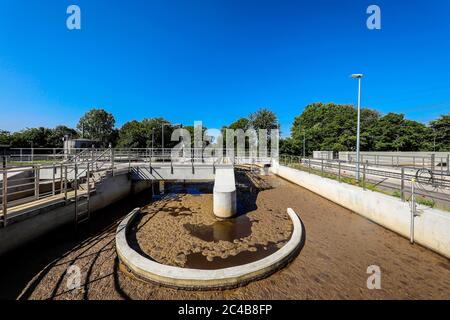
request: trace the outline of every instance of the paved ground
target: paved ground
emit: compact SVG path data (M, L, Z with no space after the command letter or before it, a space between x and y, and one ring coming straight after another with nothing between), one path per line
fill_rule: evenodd
M306 236L304 247L297 258L288 266L270 277L237 289L222 291L196 292L164 288L134 279L120 270L114 247L115 228L122 215L135 206L141 206L149 201L148 194L116 205L96 216L89 229L83 230L77 239L70 236L69 229L56 232L18 252L2 258L0 262L0 298L43 299L350 299L417 299L450 299L450 261L418 245L410 245L407 240L377 225L302 188L280 179L272 177L277 182L278 187L261 191L257 194L256 205L258 210L284 210L290 206L299 214L305 226ZM371 265L378 265L381 269L381 290L370 290L366 288L367 268ZM72 275L65 272L73 263L81 269L82 289L68 290L67 284Z

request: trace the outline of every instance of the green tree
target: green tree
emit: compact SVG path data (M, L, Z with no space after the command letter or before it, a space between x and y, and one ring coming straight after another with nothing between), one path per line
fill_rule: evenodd
M2 130L0 130L0 145L10 145L11 141L11 137L10 132Z
M110 143L114 143L114 138L115 134L114 130L115 122L114 116L102 109L96 109L94 108L87 112L79 121L77 125L77 129L80 134L83 138L87 138L100 141L105 147Z
M290 137L286 138L280 139L279 150L279 154L292 155L301 155L302 153L302 145Z
M169 148L173 147L176 143L171 141L171 137L172 133L175 128L169 121L161 117L155 118L148 118L143 120L143 124L149 138L147 141L147 146L150 147L152 146L152 140L153 142L153 148L162 148L163 136L164 134L164 148Z
M432 131L431 137L432 141L432 146L431 148L437 151L446 151L444 152L450 151L450 112L446 115L442 115L436 120L430 122L430 127Z
M372 150L375 151L424 151L429 149L429 143L431 130L424 125L418 122L405 119L403 114L390 113L380 118L370 130L370 135L373 137L374 143Z
M77 131L73 129L63 125L60 125L51 130L50 136L48 137L47 146L49 147L58 148L62 148L63 146L63 139L66 135L70 138L75 138L79 137Z
M221 128L224 144L225 147L227 139L226 134L226 129L232 129L234 130L241 129L245 132L249 129L267 129L267 136L268 148L270 151L271 143L270 141L271 137L271 129L278 129L278 120L276 114L266 108L262 108L255 112L250 114L248 118L241 118L227 126ZM245 141L245 147L248 148L249 146L249 142L247 138ZM234 146L237 147L237 139L234 139Z
M148 137L148 132L146 132L144 125L138 121L134 120L124 124L119 130L119 134L117 146L123 148L143 148L147 147Z
M351 105L340 105L332 103L326 104L318 103L314 103L305 107L301 115L295 118L291 129L293 142L296 146L302 146L304 135L306 138L306 152L308 156L315 150L350 151L355 149L356 139L357 110ZM361 146L362 150L368 150L373 142L369 132L380 116L377 111L366 109L361 109Z
M250 128L250 120L247 118L241 118L239 119L228 126L227 128L235 130L237 129L241 129L245 131Z
M140 122L135 120L125 123L120 129L118 133L118 141L117 145L120 147L131 148L162 148L162 135L164 131L164 148L171 148L175 143L171 141L171 135L175 127L168 121L163 118L147 118Z
M343 105L314 103L307 106L301 115L295 118L291 131L293 141L289 142L298 148L302 146L303 135L306 134L306 144L307 154L311 155L313 150L352 151L356 150L356 143L357 109L351 105ZM361 150L366 151L421 151L430 149L430 141L431 129L419 122L405 119L403 114L390 113L382 116L375 110L362 108L361 113ZM297 152L294 148L288 148Z
M52 130L44 127L37 128L28 128L18 132L13 133L11 137L11 147L17 147L28 148L32 146L36 148L42 148L49 147L50 138L52 134Z
M269 130L272 129L276 129L278 126L278 120L276 114L266 108L262 108L255 112L256 113L251 113L249 116L249 122L248 124L254 129L265 129Z

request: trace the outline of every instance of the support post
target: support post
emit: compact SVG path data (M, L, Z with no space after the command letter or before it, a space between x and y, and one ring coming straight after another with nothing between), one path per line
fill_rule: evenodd
M60 171L60 187L59 185L60 194L64 193L63 192L63 165L61 162Z
M55 165L55 163L53 163L52 168L52 194L54 197L55 193L55 168L56 170Z
M78 224L78 179L78 167L77 163L75 163L74 174L75 174L74 181L74 188L75 206L75 223Z
M110 151L110 158L111 166L112 174L114 177L114 150L111 146Z
M415 188L414 183L415 185L415 179L413 178L411 182L411 212L410 231L410 243L413 244L414 244L414 220L416 209L415 192Z
M90 190L91 192L90 183L90 168L89 163L88 161L87 172L87 211L88 219L90 219Z
M435 169L435 154L432 154L431 157L431 170L434 171Z
M68 178L67 175L67 165L65 165L64 168L64 198L67 203L67 187L68 183L67 178Z
M367 189L366 188L366 176L367 160L364 164L363 162L363 182L362 180L363 190Z
M149 160L149 169L151 175L152 173L152 157L150 157Z
M3 170L2 193L2 201L3 221L3 227L6 227L7 223L7 188L8 190L7 183L8 185L7 176L7 171L5 167Z
M128 172L131 172L131 164L130 151L128 151L128 163L129 161L128 166Z
M34 183L35 192L35 196L34 196L36 200L39 199L39 184L40 176L39 178L40 172L40 170L39 165L35 165L34 167L35 177L34 175L35 180Z
M404 201L405 201L404 190L404 168L402 168L401 171L401 183L400 192L401 200Z
M447 154L446 160L447 174L448 175L450 175L450 154Z
M338 160L338 181L341 182L341 162L342 161Z

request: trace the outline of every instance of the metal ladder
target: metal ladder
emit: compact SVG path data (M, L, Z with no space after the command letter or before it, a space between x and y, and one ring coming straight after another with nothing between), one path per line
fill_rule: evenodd
M90 219L90 196L93 188L95 188L96 182L101 182L102 178L102 175L96 176L99 171L106 163L111 164L111 172L113 172L114 165L113 164L113 152L111 147L95 157L93 152L90 153L92 159L84 160L81 162L88 166L79 173L78 161L75 161L75 178L74 182L75 214L75 226L78 227L78 225L84 222L88 222ZM97 161L104 158L107 153L111 154L111 159L103 160L99 167ZM86 181L83 185L78 183L83 177L83 173L86 173ZM79 191L85 191L82 193Z
M79 174L78 169L78 164L75 164L75 173L74 188L75 210L75 226L78 227L78 225L84 222L88 222L90 219L90 199L91 187L90 182L91 184L90 177L90 166L88 162L86 173L86 188L83 188L81 184L79 184L80 177L77 175ZM86 193L80 193L83 189Z

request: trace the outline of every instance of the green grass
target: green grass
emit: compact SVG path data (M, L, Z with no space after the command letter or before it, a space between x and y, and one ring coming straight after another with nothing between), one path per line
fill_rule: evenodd
M419 197L416 197L416 202L419 204L424 205L429 207L434 208L436 204L434 200L430 199L428 199L421 197L417 196Z
M398 191L394 191L391 195L398 198L401 198L401 193Z
M38 164L44 164L42 165L49 164L58 163L61 161L45 160L37 160L35 161L11 161L6 164L9 165L18 165L20 166Z

